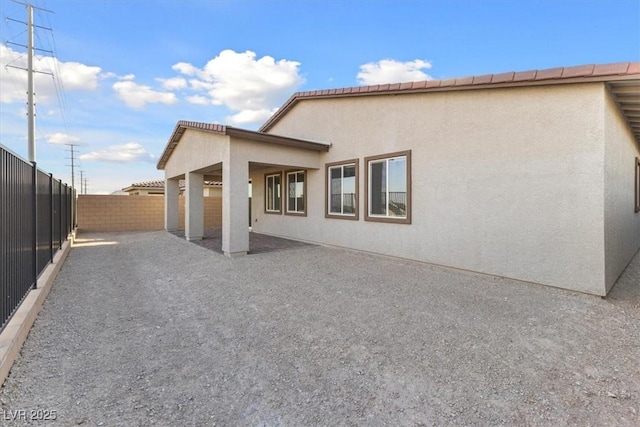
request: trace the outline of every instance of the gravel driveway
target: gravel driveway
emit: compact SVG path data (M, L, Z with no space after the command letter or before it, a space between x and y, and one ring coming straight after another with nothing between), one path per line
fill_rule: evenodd
M21 426L27 423L6 419L22 410L56 411L56 422L31 421L33 425L93 426L380 425L557 425L640 426L640 255L635 260L607 299L513 281L443 269L419 263L319 246L306 246L230 259L164 232L143 233L81 235L57 279L22 352L0 394L0 424Z

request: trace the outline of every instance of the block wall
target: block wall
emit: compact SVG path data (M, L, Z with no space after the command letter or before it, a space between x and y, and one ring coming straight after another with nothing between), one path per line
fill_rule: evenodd
M78 195L78 231L151 231L164 229L164 196L123 196L101 195ZM204 215L205 229L222 227L222 197L204 197ZM184 223L185 201L184 197L179 197L180 228L184 230Z

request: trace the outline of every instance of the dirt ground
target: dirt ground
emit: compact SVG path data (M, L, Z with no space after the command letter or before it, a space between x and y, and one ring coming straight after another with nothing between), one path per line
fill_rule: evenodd
M515 425L640 426L640 255L636 257L607 299L537 285L444 269L419 263L320 246L298 246L231 259L164 232L81 235L66 262L0 395L0 425L175 426L243 425L274 426L351 425ZM56 421L7 419L21 412L41 418L45 411L55 411Z

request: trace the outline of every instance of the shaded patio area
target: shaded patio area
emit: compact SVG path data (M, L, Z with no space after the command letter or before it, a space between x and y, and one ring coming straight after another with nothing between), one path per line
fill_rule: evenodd
M308 246L316 246L308 243L272 236L250 232L249 235L249 250L248 254L255 254L286 250ZM191 242L220 254L223 254L222 247L222 228L206 229L202 240L196 240ZM178 230L170 233L181 238L185 238L185 230Z

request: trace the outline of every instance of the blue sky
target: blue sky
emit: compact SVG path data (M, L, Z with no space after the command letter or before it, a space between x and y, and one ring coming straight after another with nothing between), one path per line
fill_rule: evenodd
M36 77L37 131L37 159L39 167L71 183L66 141L78 144L79 167L88 179L88 193L109 193L135 182L164 177L155 164L178 120L216 122L255 130L295 91L400 81L434 79L587 64L640 60L640 2L623 0L587 1L247 1L33 0L33 5L52 10L54 14L35 11L35 23L55 31L36 30L36 47L54 51L54 59L41 52L34 64L39 70L55 72L55 79L43 74ZM26 129L26 72L4 67L8 63L19 66L25 62L24 49L10 44L0 47L0 143L25 158L27 154ZM0 41L26 44L25 26L4 18L26 20L25 7L8 0L0 0Z

